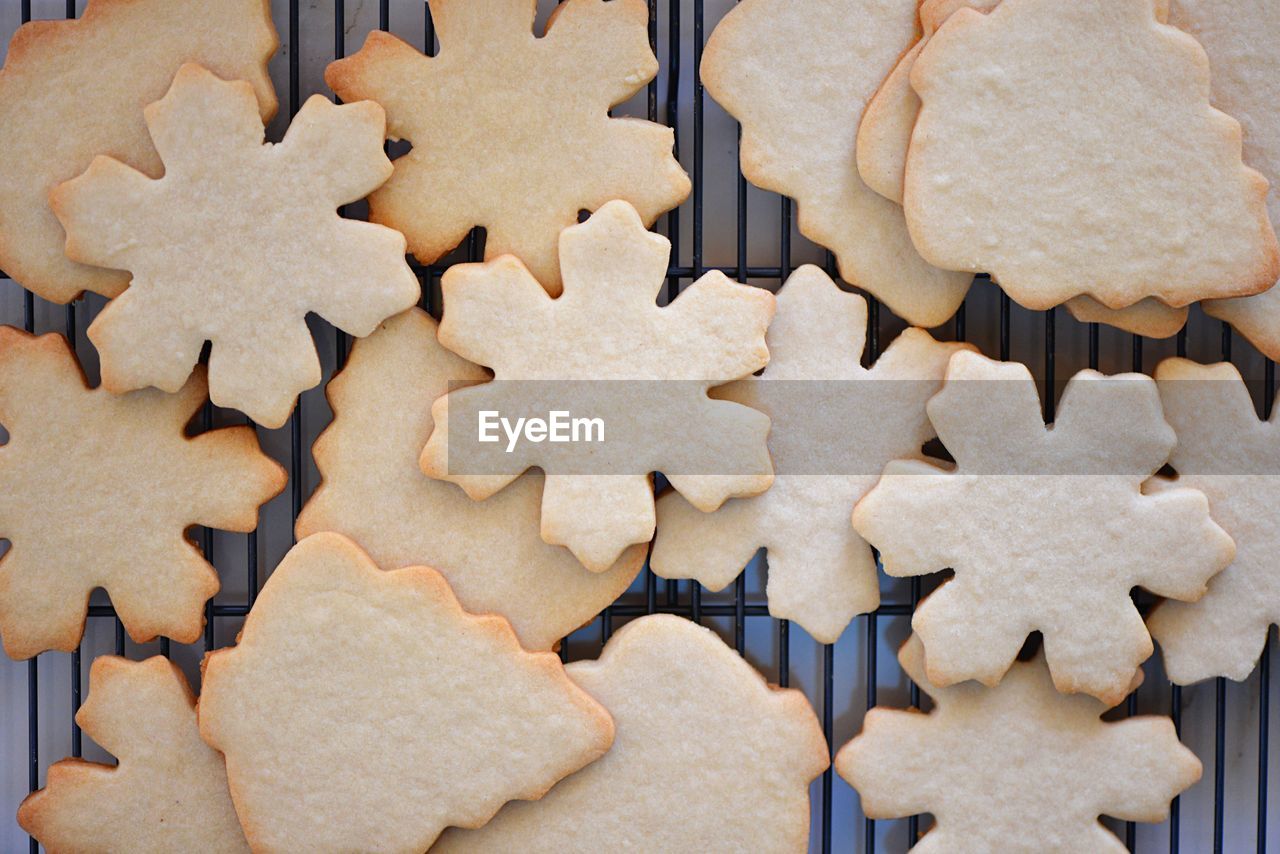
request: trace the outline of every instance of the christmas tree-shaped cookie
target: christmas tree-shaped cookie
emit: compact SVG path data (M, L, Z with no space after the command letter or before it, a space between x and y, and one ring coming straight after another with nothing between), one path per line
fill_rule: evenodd
M508 800L539 798L557 781L603 755L614 738L609 714L568 678L554 653L524 651L504 618L464 612L440 573L423 566L381 571L353 542L330 532L301 540L286 556L261 591L236 646L207 656L198 718L202 738L225 755L232 799L253 848L268 851L425 851L446 826L479 827Z
M1210 65L1204 51L1192 37L1158 21L1153 0L1005 0L988 14L961 8L934 34L911 69L911 83L923 102L912 136L905 174L904 205L912 239L926 260L947 269L990 272L1011 297L1028 308L1046 309L1083 293L1111 308L1123 308L1151 295L1176 308L1200 299L1245 296L1270 288L1280 274L1280 248L1265 209L1266 181L1242 162L1240 123L1210 105Z

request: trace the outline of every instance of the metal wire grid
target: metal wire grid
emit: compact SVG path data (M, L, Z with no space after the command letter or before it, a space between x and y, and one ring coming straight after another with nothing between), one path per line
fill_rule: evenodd
M748 183L739 171L736 177L736 257L731 265L711 265L704 258L705 93L698 71L708 29L703 0L649 0L649 42L659 54L659 22L665 10L667 73L647 85L647 117L675 128L678 152L691 152L693 186L691 202L665 215L663 224L672 244L672 261L667 274L666 296L674 299L683 284L710 270L720 270L742 282L765 279L781 284L792 270L793 202L774 196L779 209L778 266L748 265ZM787 621L771 619L762 597L748 597L747 572L737 578L729 595L706 599L700 584L658 580L646 566L636 586L615 604L605 609L591 626L564 640L560 655L568 661L571 648L588 647L591 655L612 635L616 621L654 613L676 613L698 622L729 619L734 646L744 653L748 621L772 620L776 637L776 681L783 686L791 684L793 634ZM1267 839L1271 639L1253 678L1259 679L1255 823L1256 851L1265 852ZM1219 678L1214 685L1214 754L1203 758L1213 787L1213 851L1223 852L1227 818L1226 785L1227 684ZM907 618L921 598L921 579L910 579L907 601L885 602L876 612L860 617L866 640L862 643L865 707L876 705L879 676L878 648L887 618ZM218 620L244 618L259 591L258 531L245 535L247 597L242 603L209 602L202 648L212 651L232 638L216 634ZM27 663L28 781L31 792L40 787L40 658ZM830 749L838 748L834 731L837 688L834 645L822 645L819 687L815 702ZM287 0L288 110L292 118L301 105L301 0ZM289 422L291 519L296 520L305 499L304 476L309 450L303 443L302 400ZM813 808L811 849L829 853L833 846L833 774L829 769L821 778ZM1041 376L1046 421L1054 417L1058 315L1053 309L1043 313L1043 370ZM423 307L440 316L439 277L448 264L413 264L424 286ZM1013 306L1001 292L998 309L998 353L1001 359L1011 359ZM70 690L72 716L81 705L84 680L82 648L71 654L71 686L44 685L46 691ZM333 54L336 59L347 54L345 0L333 0ZM124 655L128 647L123 627L110 604L90 606L90 618L113 620L115 654ZM869 298L868 359L879 356L882 320L878 302ZM1181 734L1183 689L1165 683L1168 707L1151 710L1170 713ZM861 841L841 842L871 853L878 848L877 823L862 816ZM1274 405L1275 364L1267 360L1261 413L1268 414ZM1167 850L1180 850L1180 801L1173 800ZM1087 325L1089 367L1099 367L1100 330L1097 324ZM23 327L34 332L36 297L23 290ZM480 258L480 234L473 231L458 254L463 261ZM950 324L954 340L965 340L969 299ZM76 303L65 306L65 334L75 344L78 324ZM435 33L428 8L421 42L428 55L436 51ZM681 227L684 214L691 218L689 263L682 265ZM1132 335L1132 368L1143 370L1144 339ZM1232 359L1231 327L1222 324L1220 349L1223 360ZM83 735L71 719L71 756L82 756ZM390 29L390 0L378 0L378 27ZM905 819L906 840L914 841L921 826L921 816ZM203 528L198 536L206 558L212 557L212 532ZM1128 849L1136 850L1136 825L1130 821L1123 828ZM334 344L340 368L349 343L339 331ZM1233 821L1248 822L1248 805L1232 803ZM692 43L692 69L681 69L686 36ZM1188 334L1184 328L1175 341L1178 355L1187 354ZM19 0L22 23L32 19L31 0ZM692 128L684 128L679 117L691 98ZM201 418L204 430L212 426L212 409L207 403ZM1124 704L1125 715L1138 711L1137 692ZM65 0L65 18L76 17L77 0ZM919 687L909 683L910 704L920 705ZM834 259L826 252L825 267L835 277ZM159 641L160 654L171 655L169 640ZM681 90L682 73L692 78L689 91ZM28 848L35 854L39 845L31 838ZM801 643L814 644L801 632Z

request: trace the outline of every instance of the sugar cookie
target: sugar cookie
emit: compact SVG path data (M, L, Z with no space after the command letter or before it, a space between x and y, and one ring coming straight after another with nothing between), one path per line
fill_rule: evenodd
M633 546L605 573L588 573L565 548L544 544L537 534L542 476L532 472L483 502L472 501L457 486L430 479L419 470L418 457L432 430L431 405L436 398L466 382L484 382L486 372L444 349L436 340L436 324L427 313L414 309L387 320L376 333L355 343L344 369L330 382L327 391L335 419L314 445L314 458L323 481L302 510L295 529L299 540L319 531L337 531L355 540L380 566L389 569L413 565L430 565L446 577L462 605L473 613L499 613L509 620L526 649L549 649L612 602L637 576L646 555L645 545Z
M245 82L224 82L198 65L183 65L165 98L145 108L147 125L167 168L157 181L109 157L97 157L85 174L56 188L49 200L67 231L67 255L77 261L132 271L131 285L92 322L87 333L101 354L103 385L117 393L152 386L171 392L182 386L208 340L210 397L216 405L237 408L268 428L285 423L299 393L321 382L321 368L305 319L313 311L356 337L370 333L382 319L414 305L420 297L420 284L405 261L403 236L387 228L338 216L337 206L358 200L385 180L392 168L383 151L382 108L368 102L337 106L318 94L304 104L281 143L266 146L251 87Z
M618 735L608 755L559 783L539 802L509 803L483 828L471 831L449 830L434 850L441 852L632 850L675 852L738 851L806 851L809 839L809 785L829 764L826 742L811 706L801 691L774 688L711 631L674 615L653 615L628 623L611 639L597 661L574 662L566 668L572 679L610 710Z
M195 60L223 78L249 81L262 119L268 122L276 112L277 102L266 67L279 45L266 0L90 0L78 20L35 20L20 27L11 41L0 78L0 200L0 269L45 299L66 304L85 290L116 297L128 285L127 273L74 263L65 256L63 229L48 206L48 194L56 185L81 173L95 155L108 154L154 177L163 174L163 167L145 127L142 108L163 96L181 64Z
M657 532L651 562L654 572L665 578L695 578L714 591L729 585L759 548L768 548L768 599L771 616L794 620L822 643L834 643L854 616L874 610L880 602L876 563L870 547L850 526L849 517L855 502L874 486L886 463L901 458L924 459L920 448L934 435L925 410L926 401L940 389L950 354L967 345L939 344L921 329L907 329L868 370L860 365L868 326L866 301L857 294L841 292L822 270L808 265L797 270L778 293L778 313L766 336L771 358L765 373L713 391L715 397L736 401L767 413L771 417L770 448L778 474L769 490L755 498L733 499L712 514L702 513L674 492L659 499Z
M995 362L968 351L952 356L943 390L928 403L928 412L940 439L958 462L953 472L916 461L891 462L879 484L854 508L853 525L879 551L886 574L912 577L953 567L956 575L921 603L911 622L926 647L930 680L941 687L972 678L994 686L1006 672L1031 631L1043 632L1048 666L1059 691L1086 692L1114 706L1127 694L1135 670L1152 652L1151 640L1129 593L1137 585L1166 597L1192 601L1204 595L1206 582L1230 563L1235 553L1230 537L1210 518L1206 495L1190 488L1142 495L1140 485L1165 464L1176 443L1173 431L1163 419L1155 381L1138 373L1109 377L1082 370L1066 385L1053 427L1044 427L1034 380L1025 365Z
M386 108L390 136L411 141L413 150L396 161L394 176L370 197L370 219L403 231L417 260L430 264L456 246L474 225L486 227L485 259L515 254L554 296L561 290L556 241L561 230L577 222L580 210L595 210L614 198L629 201L648 225L687 198L692 184L673 155L674 133L670 128L633 118L610 118L608 110L632 96L657 74L658 64L647 37L648 11L645 0L570 0L558 6L541 39L531 32L537 0L429 0L440 45L439 56L429 57L392 35L374 30L359 53L329 65L324 79L343 100L374 99Z
M664 471L673 486L701 510L712 511L730 497L760 494L773 479L765 442L769 420L764 414L732 402L710 400L707 389L750 375L769 360L764 334L774 310L774 296L764 290L734 283L718 271L706 274L663 308L654 303L665 279L671 244L663 237L646 231L640 218L626 202L608 203L582 224L566 229L561 236L561 261L565 282L564 295L552 299L515 257L450 267L442 281L446 310L438 333L441 343L470 361L493 368L495 382L448 393L433 405L434 430L420 458L424 473L460 484L473 498L487 498L517 478L525 468L546 464L549 445L527 443L508 455L507 468L500 472L474 472L456 464L458 451L450 448L449 407L457 409L453 440L461 439L472 422L462 411L512 412L527 394L561 401L582 396L606 417L603 439L620 430L624 471L548 473L543 490L541 531L546 543L566 545L587 568L597 573L610 568L629 545L650 541L656 524L650 471ZM590 462L596 448L570 445L570 458ZM661 425L680 432L681 442L672 444Z
M1169 815L1169 801L1201 778L1202 764L1179 740L1172 722L1166 717L1142 716L1111 722L1098 719L1107 707L1092 698L1058 694L1041 657L1015 665L997 688L968 683L946 687L932 685L927 675L923 644L913 636L898 654L906 673L936 702L931 713L878 707L867 712L862 733L842 748L834 760L837 772L858 790L865 815L876 820L931 813L937 821L912 851L1125 852L1125 846L1098 821L1100 813L1130 821L1159 822Z
M796 199L801 234L835 252L842 278L870 292L911 324L932 328L952 317L970 287L973 275L937 269L920 258L908 234L901 208L876 194L859 178L855 155L856 135L862 111L894 64L916 39L916 0L809 0L743 0L718 23L706 46L700 73L709 93L742 124L741 167L746 178L758 186Z
M382 572L350 539L327 532L301 541L288 553L264 587L235 646L206 656L198 719L202 738L226 756L231 795L253 850L424 852L447 825L478 827L488 820L506 800L540 798L556 781L603 755L613 740L613 723L605 710L568 679L556 655L523 651L505 619L464 613L441 575L421 566Z
M118 756L118 767L69 758L50 765L46 787L26 798L18 810L18 823L50 852L125 851L141 854L169 854L181 851L230 854L249 851L231 801L223 757L202 741L196 724L195 699L180 669L159 655L137 663L113 656L97 657L91 666L89 698L74 717L89 737Z
M904 197L907 223L915 244L926 259L948 269L990 272L1015 301L1031 309L1046 309L1083 293L1111 308L1123 308L1151 295L1177 308L1199 299L1253 295L1271 286L1280 274L1280 248L1265 209L1266 180L1242 163L1240 123L1209 106L1209 61L1194 38L1158 22L1150 0L1006 0L985 16L971 9L959 9L931 39L911 69L911 81L923 104L913 134L907 162ZM1061 132L1065 120L1074 132Z
M196 524L236 531L250 531L256 526L259 506L284 489L286 472L261 452L253 429L244 426L219 429L189 438L184 430L206 398L203 370L197 370L175 396L147 390L120 396L89 387L65 339L55 334L35 337L9 327L0 327L0 420L11 437L0 449L0 535L13 545L0 561L0 635L8 655L25 659L45 650L74 651L83 633L90 592L104 587L128 633L139 644L162 635L186 644L197 640L204 624L203 604L220 588L217 573L183 532Z
M1174 683L1185 684L1219 675L1243 681L1255 667L1272 624L1280 620L1280 486L1280 419L1273 413L1270 421L1259 421L1248 390L1237 369L1228 363L1205 366L1183 359L1167 359L1157 367L1156 373L1165 415L1179 439L1170 461L1178 474L1176 481L1153 480L1146 487L1151 492L1182 485L1201 490L1208 498L1212 514L1237 543L1235 562L1209 582L1207 595L1193 604L1171 601L1160 604L1148 619L1148 628L1161 647L1166 671Z

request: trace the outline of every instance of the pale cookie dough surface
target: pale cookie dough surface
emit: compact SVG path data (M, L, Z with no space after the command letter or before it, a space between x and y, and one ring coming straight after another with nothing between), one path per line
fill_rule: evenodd
M988 851L1031 852L1126 852L1126 847L1097 820L1103 814L1130 821L1159 822L1168 817L1170 800L1201 778L1201 762L1179 741L1171 719L1146 715L1108 723L1098 719L1108 707L1091 698L1058 694L1041 657L1015 665L997 688L967 683L944 688L931 683L926 673L923 644L913 636L898 654L905 671L936 703L931 713L878 707L868 711L861 734L843 747L834 759L837 772L857 789L865 815L876 820L932 813L936 822L912 852Z
M345 367L326 389L335 418L313 447L322 482L299 515L296 531L299 540L319 531L336 531L353 539L384 569L425 564L444 574L465 609L474 613L497 613L507 617L526 649L549 649L616 599L637 575L646 555L644 544L630 547L613 567L602 573L588 573L565 548L544 544L537 533L543 476L532 472L483 502L472 501L456 486L429 478L419 469L419 455L432 430L431 406L435 399L463 383L484 382L488 373L444 349L436 340L437 324L424 312L414 308L385 322L373 335L355 343Z
M649 471L664 471L675 489L702 511L712 511L729 498L759 494L771 485L772 469L766 446L768 416L733 402L711 400L706 390L749 375L769 361L764 334L774 311L774 297L768 291L731 282L720 272L709 273L684 289L672 303L660 308L655 301L664 282L671 244L663 237L646 231L641 219L625 201L606 204L584 223L564 230L560 244L566 289L559 298L551 298L518 260L509 256L485 263L452 266L441 282L446 309L438 334L442 344L470 361L493 368L495 382L452 392L436 401L432 414L436 427L422 453L421 467L428 475L460 484L475 499L487 498L520 476L520 469L539 465L544 445L529 445L513 456L510 475L451 471L447 424L450 401L484 406L494 412L510 412L509 399L534 385L507 381L544 381L550 398L576 391L572 384L592 380L593 410L611 414L612 429L624 429L623 421L656 418L662 429L632 433L626 455L630 471L619 473L548 473L544 487L540 530L546 543L566 545L591 572L611 568L627 547L652 539L656 516ZM585 459L594 448L577 445ZM654 412L652 401L671 410Z
M65 257L63 229L48 206L48 193L59 183L79 175L96 155L108 154L154 177L164 171L143 121L143 107L163 96L182 63L197 61L224 78L249 81L264 122L274 115L278 104L267 73L267 62L279 46L266 0L91 0L79 18L67 21L40 20L23 25L11 40L0 80L0 237L0 270L44 298L65 304L85 290L116 297L128 285L127 273L82 265Z
M1166 417L1179 436L1170 463L1178 473L1177 481L1154 480L1146 487L1152 491L1185 485L1205 492L1214 518L1236 541L1235 561L1210 582L1206 595L1196 603L1169 601L1158 606L1148 619L1148 627L1161 648L1166 671L1174 683L1185 684L1221 675L1241 682L1253 671L1265 643L1270 625L1280 620L1280 419L1259 420L1251 396L1237 369L1228 363L1205 366L1183 359L1169 359L1159 364L1156 374Z
M973 276L934 268L921 259L910 239L901 208L872 191L859 177L855 154L857 129L863 110L896 61L917 40L916 0L743 0L724 17L709 38L700 71L709 93L742 124L741 169L751 183L796 199L801 233L835 252L842 278L883 300L892 311L914 325L933 327L949 319L964 299Z
M796 621L821 643L834 643L854 616L876 609L880 600L876 565L870 546L851 528L849 516L857 500L873 487L886 463L899 458L925 459L920 448L934 436L924 405L940 388L950 355L966 345L938 344L923 330L907 329L868 370L860 364L866 338L867 306L861 295L842 292L821 269L808 265L794 272L778 295L778 314L766 335L771 361L762 376L749 378L713 391L713 395L759 409L771 417L770 447L778 473L771 488L755 498L733 499L711 514L702 513L674 492L659 499L657 532L651 562L654 572L665 578L695 578L714 591L729 585L760 547L768 549L768 601L771 616ZM856 389L853 384L879 381L882 391ZM814 471L830 464L827 474Z
M171 854L175 852L210 852L214 854L237 854L249 851L231 801L223 757L201 740L196 722L195 699L178 667L158 655L138 663L110 655L96 658L91 667L88 699L74 717L87 736L118 757L118 767L69 758L50 765L46 787L28 797L18 809L18 824L53 854L68 852L115 851L142 854Z
M1066 385L1053 427L1045 427L1035 382L1026 367L962 352L952 357L943 390L928 403L928 416L958 465L949 471L916 461L891 462L879 484L854 508L853 525L879 551L886 574L912 577L953 567L955 575L918 606L912 624L928 651L929 680L943 686L973 678L994 686L1005 674L1030 632L1043 632L1047 662L1059 691L1086 692L1114 706L1127 694L1136 668L1153 653L1151 640L1129 593L1136 585L1172 599L1195 600L1204 595L1206 582L1230 563L1235 553L1231 538L1211 519L1205 494L1188 488L1144 496L1140 485L1163 466L1175 446L1175 434L1163 418L1155 381L1138 373L1107 377L1092 371L1081 371Z
M603 755L614 738L610 715L568 678L555 654L525 652L504 618L463 612L440 573L422 566L383 572L347 538L329 532L301 540L286 556L262 590L236 646L207 656L198 718L202 738L226 756L231 793L251 847L260 852L333 851L423 852L447 825L480 827L509 799L541 797L556 781Z
M262 453L250 427L230 427L188 437L185 429L206 400L203 371L197 371L174 396L149 389L121 396L88 387L67 341L57 334L34 337L9 327L0 327L0 420L11 437L0 449L0 536L13 544L0 561L0 635L8 655L25 659L45 650L73 651L82 637L90 592L103 586L130 636L140 644L162 635L183 643L196 642L204 624L203 604L219 589L218 574L184 532L194 524L235 531L251 531L256 527L259 506L284 489L286 472Z
M1110 308L1123 308L1151 295L1177 308L1199 299L1250 295L1271 287L1280 272L1280 249L1265 210L1266 180L1241 162L1241 125L1209 105L1209 62L1196 41L1181 31L1158 22L1150 0L1006 0L988 15L962 8L934 35L912 68L911 82L923 102L908 155L904 201L911 235L924 258L949 269L990 272L1014 300L1031 309L1045 309L1086 293Z
M1076 296L1066 302L1066 308L1077 321L1088 323L1103 323L1125 331L1142 336L1162 339L1171 337L1185 326L1189 312L1189 307L1173 308L1152 297L1145 298L1132 305L1113 310L1090 296ZM1260 295L1252 299L1260 299L1265 295Z
M1170 23L1193 35L1207 51L1212 71L1212 98L1215 105L1241 122L1244 129L1244 160L1273 184L1266 200L1273 225L1280 227L1280 192L1275 185L1280 181L1280 115L1275 107L1280 101L1280 16L1270 0L1170 0ZM1208 315L1228 322L1269 358L1280 359L1280 290L1274 287L1254 297L1207 301L1203 307Z
M801 691L776 689L710 630L673 615L655 615L629 622L611 639L598 660L569 664L569 676L608 709L618 729L614 745L603 758L557 784L540 802L507 804L485 827L474 831L448 830L434 852L554 852L602 850L684 852L728 851L805 852L809 838L809 784L829 766L827 746L814 711Z
M905 165L911 136L920 107L920 102L910 83L911 68L935 31L956 9L967 7L984 13L995 7L1000 0L944 0L937 2L926 1L920 4L921 38L898 62L870 101L858 127L856 146L857 167L862 180L875 192L898 204L902 205Z
M370 219L403 231L417 260L429 264L459 244L473 226L486 227L485 259L511 254L519 257L551 294L562 289L556 241L561 230L578 222L579 210L595 210L614 198L631 202L647 225L686 198L692 185L673 154L674 133L670 128L635 118L610 118L608 109L630 98L658 73L658 64L647 39L648 12L645 0L571 0L558 6L542 38L532 32L537 0L430 0L430 10L440 44L439 55L430 58L391 34L373 31L360 52L329 65L325 80L343 100L373 99L387 110L389 136L410 141L414 149L396 161L394 176L370 197Z
M183 65L166 96L145 109L147 125L166 166L164 176L156 181L109 157L97 157L83 175L57 187L50 204L67 230L67 254L78 261L131 271L131 285L95 318L87 333L101 354L103 385L115 393L153 386L172 393L186 381L206 340L213 342L209 358L210 397L216 405L240 409L260 424L274 429L285 422L299 393L320 383L321 368L305 318L312 311L355 337L366 335L383 319L417 303L421 286L406 262L404 236L381 226L339 217L337 206L360 199L386 179L393 169L382 150L384 120L381 108L368 102L339 106L316 94L303 105L282 142L263 146L264 131L249 84L224 81L197 65Z

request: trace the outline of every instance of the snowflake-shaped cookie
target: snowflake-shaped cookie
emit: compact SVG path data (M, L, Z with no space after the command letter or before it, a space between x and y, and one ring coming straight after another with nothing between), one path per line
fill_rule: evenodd
M110 655L93 660L88 699L74 717L87 735L119 758L116 767L71 758L50 766L46 787L28 797L18 809L18 824L51 851L127 851L142 854L164 854L181 851L238 854L249 851L229 794L224 757L201 740L196 721L195 699L180 669L160 655L139 663Z
M447 826L480 827L509 799L538 799L559 780L602 756L613 742L614 726L607 712L568 677L555 653L524 651L503 617L465 613L439 572L419 566L382 571L353 542L333 532L305 538L290 550L265 585L245 623L237 646L206 656L198 722L203 739L225 755L232 796L247 835L257 850L423 852Z
M389 228L338 217L337 206L359 199L386 179L392 168L382 149L384 119L381 108L372 102L337 106L318 95L305 102L281 144L263 146L263 125L249 84L223 81L197 65L183 65L165 98L145 108L147 124L165 165L165 175L156 181L109 157L97 157L85 174L58 187L51 196L52 207L67 231L67 254L75 260L132 272L131 286L100 313L87 332L101 353L103 385L115 393L151 386L174 392L186 381L206 339L212 342L209 363L210 396L217 405L238 408L266 427L282 426L300 392L320 382L321 370L305 317L313 311L354 336L367 335L384 318L412 306L420 296L419 284L404 259L405 239Z
M1149 629L1161 647L1166 670L1174 683L1186 684L1218 675L1242 681L1252 671L1266 642L1269 626L1280 621L1280 419L1274 411L1269 421L1259 421L1247 388L1236 368L1227 362L1206 367L1184 359L1168 359L1158 366L1156 374L1165 413L1179 440L1170 462L1179 475L1175 481L1154 479L1145 488L1157 493L1173 486L1190 486L1207 494L1213 516L1235 540L1237 551L1233 564L1209 582L1207 595L1193 604L1171 601L1160 604L1147 621Z
M725 15L708 40L700 72L709 92L742 126L741 169L753 184L796 199L800 232L836 253L842 278L882 299L893 312L915 325L932 327L947 321L963 301L974 276L930 266L912 245L902 207L875 193L860 179L855 156L857 131L863 110L895 63L917 38L917 0L881 0L872 4L859 0L742 0Z
M485 501L472 501L458 487L425 476L418 460L433 428L431 404L450 389L487 380L487 372L444 349L437 340L437 322L418 308L391 318L372 335L355 343L345 367L326 387L335 419L314 444L314 456L322 481L297 518L297 539L323 531L335 531L354 539L382 568L429 565L445 576L464 607L474 613L496 613L508 618L525 649L548 650L615 600L637 576L648 550L642 543L628 548L614 566L601 573L587 573L567 550L541 542L538 531L543 478L533 471Z
M537 802L509 803L479 831L449 830L433 851L445 854L464 852L553 852L598 850L672 852L802 852L808 843L810 819L809 784L829 766L827 744L811 705L799 690L774 688L711 630L674 615L650 615L626 624L609 641L598 660L575 662L565 668L573 679L608 709L618 730L614 745L605 756L563 781Z
M701 513L677 494L664 495L658 502L658 526L650 565L660 577L694 578L715 591L727 586L760 547L768 548L768 598L771 615L796 621L821 642L834 643L854 615L876 609L880 599L875 559L869 546L852 528L848 519L855 503L873 487L887 462L901 458L923 459L920 447L934 435L925 410L927 400L940 389L948 360L960 345L938 343L921 329L907 329L868 370L859 364L866 339L867 305L860 295L842 292L821 269L807 265L794 272L778 295L778 313L767 334L771 362L761 377L751 377L712 392L714 397L738 401L770 415L770 448L778 473L770 489L758 497L731 500L712 514ZM854 384L878 381L877 387Z
M714 510L728 498L758 494L770 486L772 470L765 443L768 417L734 402L710 400L707 389L750 375L769 360L764 335L774 310L774 297L767 291L733 283L718 271L705 275L664 308L654 303L665 277L671 245L665 238L647 231L633 208L620 200L605 205L586 222L563 231L559 244L566 285L562 296L552 299L518 260L509 256L488 263L453 266L442 279L446 310L439 332L440 342L469 360L493 368L496 381L544 381L540 387L528 382L496 382L455 391L437 400L432 410L436 428L422 453L421 466L428 475L458 483L475 499L493 494L551 453L541 444L526 444L502 473L450 472L448 413L451 400L461 407L514 413L532 392L556 400L584 400L607 417L606 429L625 434L627 472L547 474L542 503L542 537L549 543L566 545L588 569L598 572L612 566L625 547L652 538L655 516L650 471L665 471L672 485L702 511ZM571 458L588 465L594 448L578 444L582 455Z
M0 535L13 545L0 561L0 636L10 657L27 658L49 649L72 651L81 639L91 590L105 588L132 639L143 643L161 635L189 644L198 638L203 625L203 605L219 588L218 576L183 532L194 524L246 532L256 527L258 506L284 489L285 471L260 452L254 432L248 426L219 429L191 438L184 429L206 398L204 376L199 370L175 396L149 389L122 396L87 387L74 356L61 335L35 336L0 326L0 420L11 438L0 449Z
M1127 848L1097 820L1103 814L1130 821L1158 822L1167 817L1170 800L1199 780L1202 769L1197 757L1180 742L1169 718L1143 715L1109 723L1098 719L1108 707L1086 696L1065 696L1057 692L1041 657L1015 665L997 688L970 683L943 688L930 683L926 673L924 646L912 636L898 655L905 670L937 704L931 713L877 707L867 712L862 733L842 748L834 759L837 772L857 789L865 815L878 820L931 812L937 822L912 851L1124 852Z
M673 154L674 133L670 128L633 118L610 118L609 109L629 98L655 76L659 66L647 39L648 10L644 0L569 0L558 5L541 39L531 32L537 0L431 0L430 9L440 44L439 56L428 57L389 33L374 31L358 53L329 65L324 78L343 100L372 99L386 108L389 135L412 142L413 150L396 161L393 177L370 197L370 217L406 234L412 253L423 263L431 263L456 246L474 225L486 227L486 260L506 254L518 256L553 296L562 288L556 241L561 230L577 222L580 210L595 210L610 200L623 199L634 205L647 225L686 198L692 186Z
M1227 566L1235 553L1230 537L1210 519L1205 494L1186 488L1144 496L1140 486L1167 461L1175 443L1174 432L1163 419L1156 384L1138 373L1109 377L1082 370L1066 385L1054 425L1045 427L1035 384L1027 367L963 352L952 357L943 389L928 403L928 412L940 439L958 462L953 472L915 461L891 462L878 485L855 507L853 526L879 550L887 574L912 577L953 567L956 574L917 609L912 624L928 651L929 680L943 687L969 678L996 685L1031 631L1043 632L1048 665L1059 691L1089 693L1112 705L1126 695L1136 667L1153 652L1150 638L1129 593L1137 585L1166 597L1191 601L1203 596L1207 580Z
M143 107L163 96L182 63L197 61L223 78L250 81L264 122L276 114L277 101L266 67L279 45L266 2L254 0L90 0L78 19L30 21L18 29L9 45L0 80L0 266L11 278L46 299L66 304L85 290L114 297L128 285L127 273L73 262L65 256L65 235L47 200L55 186L85 171L94 156L106 152L154 177L164 171L143 121Z

